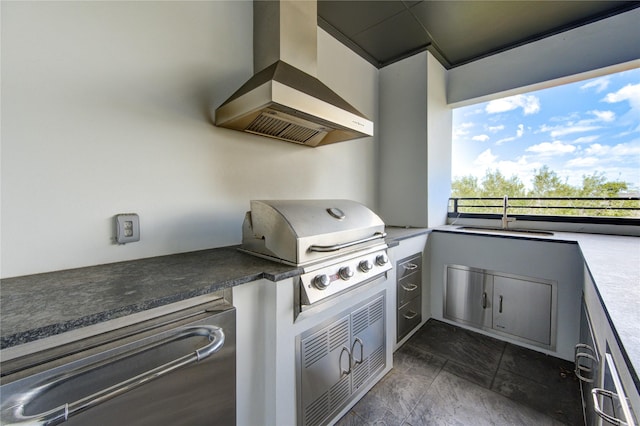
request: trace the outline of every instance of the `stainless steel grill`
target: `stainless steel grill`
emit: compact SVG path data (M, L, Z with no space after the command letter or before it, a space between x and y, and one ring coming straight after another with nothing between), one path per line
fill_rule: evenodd
M351 200L253 200L251 204L251 210L246 214L243 226L243 241L241 251L290 265L302 267L304 272L300 278L300 304L306 307L327 298L333 296L385 274L391 267L386 254L387 245L385 241L384 222L366 206Z

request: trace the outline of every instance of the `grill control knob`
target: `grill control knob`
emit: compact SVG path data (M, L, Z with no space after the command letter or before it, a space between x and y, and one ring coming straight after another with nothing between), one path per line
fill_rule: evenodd
M367 259L360 262L359 267L362 272L368 272L372 270L374 266L372 262L369 260Z
M339 269L339 275L342 280L348 280L354 276L354 272L352 268L350 266L346 266Z
M325 274L321 274L316 276L313 281L313 284L317 289L322 290L326 289L329 285L330 284L330 280L329 276Z
M376 264L380 266L383 266L389 262L389 260L386 254L384 252L376 257Z

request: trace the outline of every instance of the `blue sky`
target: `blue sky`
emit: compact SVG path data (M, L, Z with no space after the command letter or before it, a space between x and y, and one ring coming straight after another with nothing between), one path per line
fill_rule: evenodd
M640 189L640 67L614 74L455 109L453 115L453 151L452 172L453 178L471 175L482 178L488 170L499 170L507 177L517 175L528 188L535 170L546 165L571 184L580 187L583 175L591 175L595 172L604 173L608 179L628 182L635 190Z

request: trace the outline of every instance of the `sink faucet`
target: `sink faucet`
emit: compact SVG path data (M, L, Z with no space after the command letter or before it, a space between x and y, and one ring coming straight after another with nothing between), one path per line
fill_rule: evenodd
M506 194L503 198L503 204L502 225L502 229L507 230L508 228L508 223L517 220L514 218L509 218L507 214L508 204L508 197Z

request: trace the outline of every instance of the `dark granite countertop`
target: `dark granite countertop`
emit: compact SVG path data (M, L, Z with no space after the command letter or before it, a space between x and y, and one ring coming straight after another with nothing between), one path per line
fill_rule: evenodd
M6 348L161 306L264 278L275 281L301 274L301 269L258 258L238 251L236 246L135 260L54 272L4 279L0 281L0 323L1 335L0 348Z
M577 243L593 280L610 323L619 343L638 389L640 389L640 327L640 311L639 307L640 295L640 237L597 234L557 232L550 236L545 236L484 233L477 231L462 230L455 226L448 225L435 228L433 232L450 232L488 235L503 238L522 238L558 242Z
M400 241L420 235L428 234L431 231L427 228L400 227L386 227L385 231L387 234L387 241L389 246L396 244Z
M302 273L301 269L252 256L238 251L238 245L220 248L135 260L25 276L0 280L0 349L8 348L84 327L214 292L264 278L276 282ZM387 241L389 246L398 245L397 241L428 232L426 229L389 227Z

